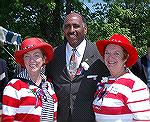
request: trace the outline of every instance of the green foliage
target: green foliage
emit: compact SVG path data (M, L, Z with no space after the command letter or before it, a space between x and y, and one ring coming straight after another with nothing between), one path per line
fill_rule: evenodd
M150 33L149 29L150 25L149 23L150 17L150 11L148 2L139 1L121 0L107 0L105 5L99 7L101 5L97 4L95 6L96 10L95 15L96 16L95 24L91 24L92 27L96 29L96 30L93 31L94 37L92 38L94 38L96 34L96 38L99 37L99 39L107 39L114 33L119 33L124 35L128 37L128 38L131 42L137 49L139 53L139 56L141 56L145 54L146 46L145 46L149 37ZM103 19L97 19L98 17Z
M93 4L93 8L96 10L93 14L87 6L86 7L85 1L91 1L89 0L83 0L83 2L79 2L79 0L66 0L66 3L63 2L63 0L8 0L0 0L0 22L3 27L7 29L21 34L22 39L32 36L36 36L40 37L44 39L48 42L55 46L59 45L63 43L63 38L62 27L64 18L66 14L73 10L74 11L79 12L84 16L87 21L88 29L88 33L87 37L93 42L104 39L109 39L110 36L115 33L119 33L125 35L138 50L140 57L146 53L146 47L147 41L150 37L150 8L149 10L150 5L147 0L143 1L139 0L104 0L105 2L104 4L100 3ZM13 71L15 63L7 52L3 50L2 55L9 63L9 71L11 75ZM10 53L13 55L15 48L15 46L5 45Z

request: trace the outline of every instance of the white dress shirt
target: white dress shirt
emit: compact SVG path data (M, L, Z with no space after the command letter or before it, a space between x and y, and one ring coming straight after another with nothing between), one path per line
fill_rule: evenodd
M75 54L76 54L77 60L77 66L78 68L82 60L86 45L86 40L84 39L80 44L80 45L76 47L76 51L77 50ZM73 49L67 41L66 48L66 64L68 71L69 69L69 63L71 56L73 52L72 49Z

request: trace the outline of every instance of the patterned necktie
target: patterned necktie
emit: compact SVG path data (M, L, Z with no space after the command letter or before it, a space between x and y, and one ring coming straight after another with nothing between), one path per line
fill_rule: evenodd
M77 69L77 58L75 53L77 50L76 49L72 49L73 52L70 59L69 66L69 73L72 80L74 77L75 77Z

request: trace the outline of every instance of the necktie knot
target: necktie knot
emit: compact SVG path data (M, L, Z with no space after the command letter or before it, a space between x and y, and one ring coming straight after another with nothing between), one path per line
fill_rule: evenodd
M78 49L74 48L72 49L73 53L77 51L77 50Z

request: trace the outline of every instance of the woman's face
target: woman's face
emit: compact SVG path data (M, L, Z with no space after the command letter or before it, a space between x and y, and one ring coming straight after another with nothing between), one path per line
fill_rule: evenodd
M112 75L116 75L123 71L124 70L124 66L126 62L127 59L126 59L124 55L123 48L121 46L113 44L110 44L106 46L104 58L105 63L109 70L111 74Z
M33 50L29 52L28 51L25 55L24 53L24 58L23 56L25 66L29 74L34 73L35 74L36 73L40 73L41 69L41 68L45 62L45 57L43 55L41 50L40 49L36 49L34 50Z

